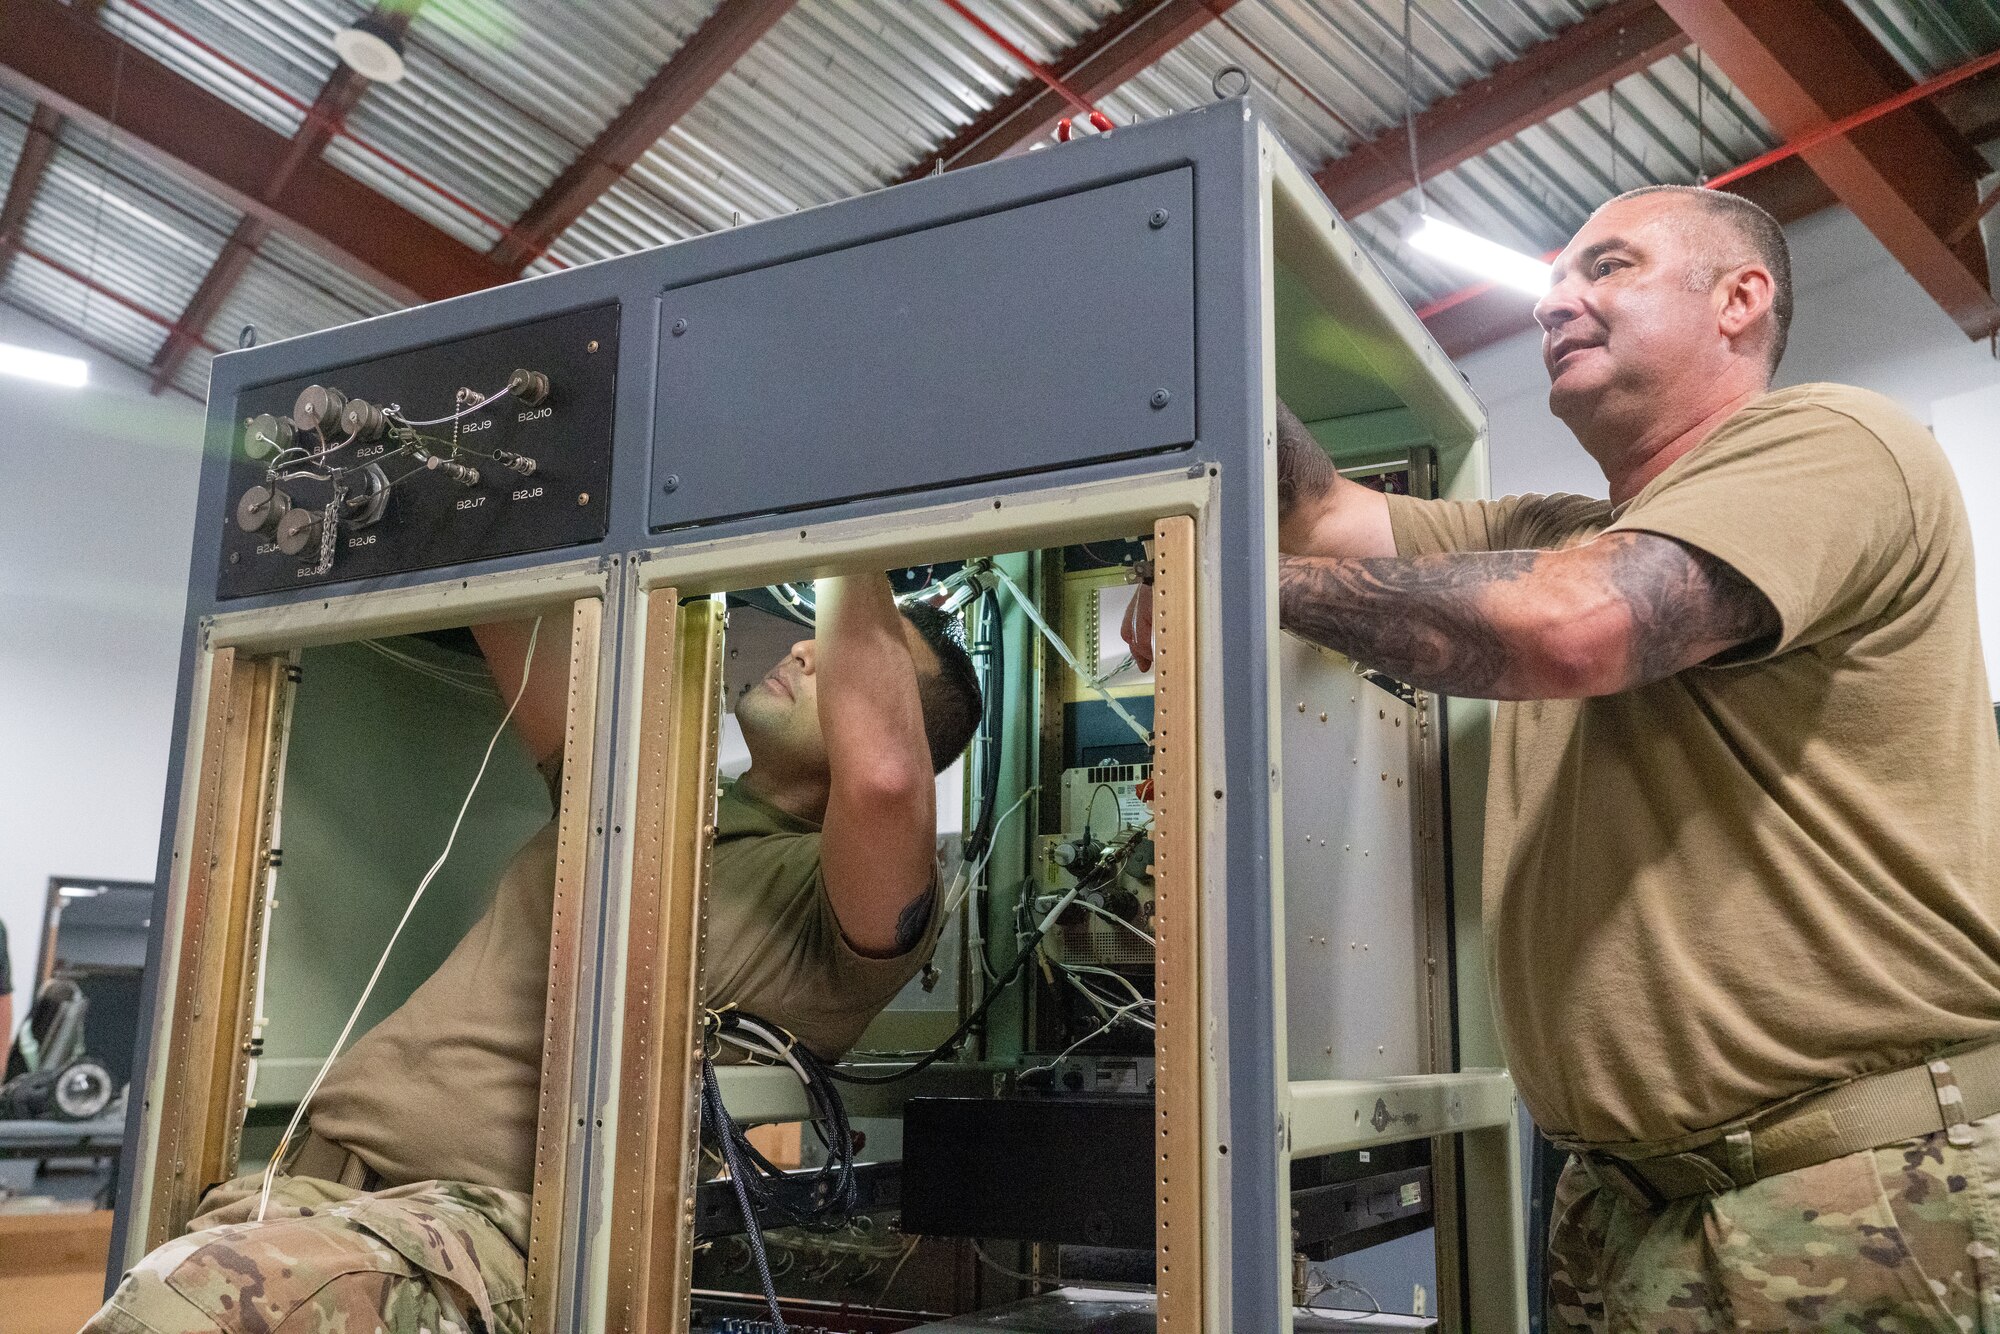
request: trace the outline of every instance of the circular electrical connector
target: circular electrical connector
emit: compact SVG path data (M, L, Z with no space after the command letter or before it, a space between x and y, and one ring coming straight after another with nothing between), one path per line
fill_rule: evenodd
M90 1120L102 1114L115 1096L116 1086L108 1069L94 1058L81 1057L63 1068L57 1076L53 1091L54 1108L62 1118L72 1121Z
M244 532L253 533L274 528L280 520L291 508L289 499L281 490L263 485L257 485L248 489L240 499L235 512L236 522Z
M317 512L303 508L293 508L286 511L278 521L274 540L280 551L288 555L298 555L317 542L321 518Z
M512 372L507 383L507 391L529 406L539 405L549 394L550 384L547 374L525 369L517 369Z
M339 389L314 384L308 387L298 395L291 418L300 429L310 429L324 432L339 423L348 401L345 394Z
M295 438L295 428L291 419L265 412L253 418L247 424L243 444L245 454L252 459L260 459L291 447Z
M341 414L340 420L342 428L354 441L367 442L381 438L387 431L387 421L382 409L364 399L352 399L347 402Z

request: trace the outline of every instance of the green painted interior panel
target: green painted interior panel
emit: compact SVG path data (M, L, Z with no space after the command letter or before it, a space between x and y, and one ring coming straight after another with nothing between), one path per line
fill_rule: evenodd
M1407 347L1373 347L1350 325L1341 323L1280 261L1275 267L1273 304L1276 345L1276 381L1278 396L1308 425L1327 452L1342 466L1368 464L1403 456L1412 447L1435 443L1418 419L1384 381L1378 368L1383 357L1409 357Z
M267 1021L253 1096L260 1106L295 1102L323 1060L416 887L440 853L488 742L506 710L478 658L447 651L425 640L401 638L379 642L404 662L359 642L305 650L295 696L281 802L281 862L270 920L263 1011ZM356 1037L393 1010L434 970L483 911L506 861L552 816L548 790L511 727L498 744L450 856L404 930L356 1030Z

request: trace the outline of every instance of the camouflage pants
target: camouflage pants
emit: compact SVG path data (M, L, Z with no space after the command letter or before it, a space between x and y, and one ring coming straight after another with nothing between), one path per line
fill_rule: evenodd
M1971 1123L1972 1143L1954 1146L1941 1132L1787 1173L1718 1195L1683 1198L1651 1209L1599 1184L1573 1160L1564 1171L1553 1200L1547 1310L1549 1331L1603 1331L1607 1334L1708 1334L1712 1331L1801 1332L2000 1334L2000 1116Z
M513 1334L526 1328L525 1268L528 1198L520 1193L436 1180L367 1193L311 1177L278 1177L264 1221L255 1222L261 1177L247 1175L210 1191L187 1234L156 1249L125 1276L111 1298L81 1334L472 1334Z

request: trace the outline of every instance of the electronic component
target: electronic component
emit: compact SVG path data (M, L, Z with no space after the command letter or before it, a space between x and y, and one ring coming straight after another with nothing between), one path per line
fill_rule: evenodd
M604 305L248 390L237 398L239 428L227 482L229 515L218 566L217 597L226 598L427 568L498 555L549 549L602 539L607 529L619 307Z
M1040 884L1044 894L1080 888L1089 907L1070 913L1050 936L1047 951L1057 962L1093 964L1108 967L1151 968L1154 954L1149 939L1153 907L1149 829L1153 816L1142 794L1151 772L1150 764L1104 764L1064 770L1060 786L1061 832L1042 836Z
M1009 1099L913 1098L904 1107L903 1231L914 1234L1147 1248L1154 1246L1153 1168L1154 1106L1151 1098L1026 1097Z

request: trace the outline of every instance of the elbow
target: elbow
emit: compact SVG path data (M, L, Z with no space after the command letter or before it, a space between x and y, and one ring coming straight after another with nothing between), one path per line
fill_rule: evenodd
M899 756L874 757L864 763L846 766L846 772L836 772L836 780L850 797L872 809L890 810L914 807L932 799L934 795L934 776L928 764L928 756Z
M1509 693L1524 699L1584 698L1615 693L1626 688L1626 651L1611 622L1614 618L1589 608L1564 607L1540 618L1525 637L1527 650L1522 656L1523 673L1518 689Z

